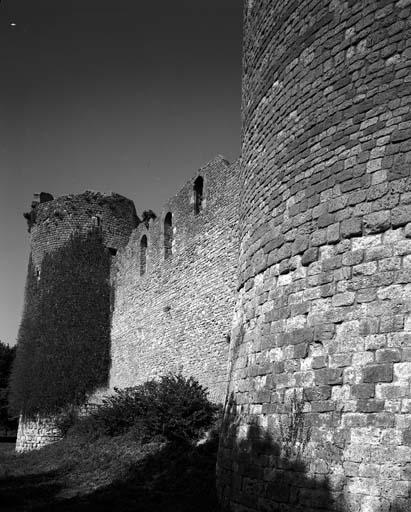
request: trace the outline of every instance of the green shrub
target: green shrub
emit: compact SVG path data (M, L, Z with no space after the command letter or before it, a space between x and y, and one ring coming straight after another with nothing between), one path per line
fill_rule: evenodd
M8 410L9 380L12 365L15 355L15 347L11 347L0 341L0 428L7 430L15 430L17 427L17 423L15 418L11 419Z
M197 439L214 421L218 408L208 400L206 390L192 377L187 379L180 375L171 374L135 387L115 390L114 394L106 397L98 410L92 413L87 417L80 419L70 431L71 435L81 435L92 439L102 435L115 436L127 433L143 443L161 439L178 443L188 443Z
M18 336L16 357L11 376L11 407L15 414L21 412L28 417L38 414L54 414L65 408L68 404L79 405L85 402L91 393L107 383L109 371L110 329L110 254L103 245L100 231L92 231L86 234L78 233L71 237L64 246L44 256L39 280L30 259L26 288L25 306Z
M79 415L78 408L74 406L69 405L54 416L54 425L58 428L64 438L66 436L69 430L79 419Z

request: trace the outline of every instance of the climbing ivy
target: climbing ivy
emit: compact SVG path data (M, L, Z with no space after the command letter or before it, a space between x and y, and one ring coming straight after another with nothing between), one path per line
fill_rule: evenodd
M11 408L14 413L22 412L24 416L31 417L37 414L55 413L69 404L79 405L85 402L88 396L96 389L107 384L109 368L110 334L110 254L103 245L100 231L96 230L87 234L75 233L64 246L44 256L39 274L35 269L32 261L29 262L24 310L18 336L17 353L11 376Z

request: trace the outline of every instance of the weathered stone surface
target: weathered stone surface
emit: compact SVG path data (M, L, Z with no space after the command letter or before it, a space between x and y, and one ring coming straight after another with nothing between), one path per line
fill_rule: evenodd
M334 295L332 301L334 307L351 305L354 303L355 299L355 293L353 292L347 292L343 293Z
M401 362L401 351L398 349L381 349L376 351L376 361L379 363Z
M397 207L392 210L392 223L393 227L403 226L411 222L411 205L402 205Z
M239 268L240 295L236 308L236 324L241 324L248 336L236 351L243 351L251 361L269 359L282 364L283 373L258 373L258 384L247 372L251 364L231 375L229 389L237 408L221 441L220 454L229 454L228 460L219 459L219 492L228 508L239 511L282 510L377 512L411 508L408 477L402 471L410 459L409 413L411 325L410 314L411 255L409 243L411 235L411 188L410 147L411 111L409 19L410 7L408 0L372 2L338 1L271 2L266 0L245 1L242 156L244 183L240 211L242 234L239 254L245 266ZM239 435L239 430L255 422L262 440L274 433L280 446L279 427L289 409L287 404L294 391L302 398L306 420L313 427L310 448L302 457L307 468L291 493L271 495L266 508L242 489L248 466L259 462L248 460L243 446L252 451L250 437ZM260 343L266 311L278 306L260 303L261 290L267 280L265 274L251 275L262 283L246 290L247 265L259 244L257 236L251 240L250 235L268 223L276 225L301 259L297 267L270 284L272 297L281 297L288 316L269 319L270 335L279 341L274 349L264 349ZM247 406L254 398L248 389L268 383L277 390L263 407L265 416L255 417ZM305 327L313 328L313 338L298 352L292 335L297 324L301 333ZM295 482L295 468L290 461L283 462L265 478L286 477ZM333 493L321 503L318 485L326 476ZM231 483L232 474L240 478L237 489ZM254 451L265 453L261 443ZM234 355L231 362L235 369L237 359Z
M302 253L308 248L309 242L309 237L305 235L299 235L301 236L297 236L292 246L292 255L294 255Z
M373 398L375 395L375 386L372 384L358 384L356 385L352 385L351 388L351 392L352 396L356 398L363 399Z
M393 366L389 364L380 364L378 365L374 365L366 366L363 370L363 382L366 383L389 382L392 382L393 378Z
M125 249L117 258L116 268L114 308L112 320L112 337L110 387L124 387L141 383L148 379L170 372L180 371L187 376L194 376L207 387L213 400L223 402L227 380L227 365L232 315L234 309L238 243L237 232L238 194L238 169L236 165L229 166L225 160L219 157L200 170L164 207L157 219L151 221L148 228L143 223L133 232ZM164 219L168 212L172 213L173 232L172 253L168 259L164 259ZM197 215L194 210L194 181L197 176L203 176L204 186L201 210ZM145 235L148 240L146 273L140 276L140 240ZM265 267L264 251L260 251L255 260L255 272L263 272Z
M318 257L318 249L317 247L313 247L311 248L306 250L302 257L301 261L302 265L306 266L316 261Z
M20 453L22 452L34 450L42 448L47 445L61 439L61 432L55 425L51 418L38 418L30 420L20 418L16 443L16 451Z
M341 224L341 234L342 238L347 238L355 236L361 235L362 231L362 219L360 218L349 218L351 219L344 220Z
M370 214L364 216L364 232L368 234L369 233L377 233L386 231L390 227L391 213L388 209L388 211L383 211L377 212Z
M328 400L331 396L331 389L332 389L330 385L326 385L328 386L317 386L313 388L308 388L304 389L304 395L307 400L311 402L311 401L315 401Z

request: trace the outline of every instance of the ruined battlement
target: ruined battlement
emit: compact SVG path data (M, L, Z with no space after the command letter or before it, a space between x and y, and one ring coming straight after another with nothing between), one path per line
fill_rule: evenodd
M34 201L30 212L25 215L29 225L31 244L31 253L34 264L38 269L45 253L51 252L64 245L74 232L84 232L93 228L100 228L102 233L104 244L115 253L118 249L126 244L133 229L138 225L139 221L132 201L116 193L103 193L86 190L83 194L69 195L41 202Z
M155 219L150 220L149 224L141 223L132 234L129 242L116 258L115 299L112 326L112 365L110 386L124 387L172 371L180 371L188 376L193 375L208 388L213 399L220 402L224 400L227 381L227 366L232 314L235 298L236 268L238 249L238 224L239 168L237 163L231 165L222 157L217 157L197 172L174 197L169 200Z

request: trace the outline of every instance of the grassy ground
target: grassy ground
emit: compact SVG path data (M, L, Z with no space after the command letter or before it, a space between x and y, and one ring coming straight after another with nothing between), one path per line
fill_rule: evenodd
M49 512L54 511L69 512L74 511L193 512L214 512L218 511L215 489L215 467L217 444L214 440L200 446L191 448L179 448L168 445L156 443L140 446L134 441L124 436L115 438L104 438L92 443L73 439L68 439L38 451L20 455L14 454L13 445L0 445L0 508L2 512L19 511Z
M12 454L15 448L15 443L1 442L0 443L0 462L2 454ZM0 475L1 473L1 468L0 470Z

